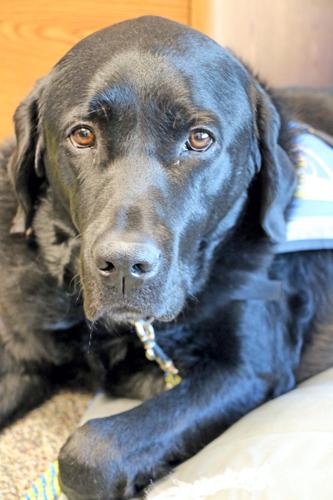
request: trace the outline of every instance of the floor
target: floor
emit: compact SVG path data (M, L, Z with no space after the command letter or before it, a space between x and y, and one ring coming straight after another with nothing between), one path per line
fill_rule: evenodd
M56 395L51 399L0 433L0 500L16 500L29 488L31 484L57 457L58 452L64 442L77 425L87 407L88 402L92 397L88 394L83 394L72 392L63 392Z

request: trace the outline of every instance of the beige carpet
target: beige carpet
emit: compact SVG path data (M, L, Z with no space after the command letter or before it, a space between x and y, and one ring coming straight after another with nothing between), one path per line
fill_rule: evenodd
M69 435L78 424L91 398L91 395L72 392L63 392L56 395L51 399L0 433L0 500L16 500L30 487L32 482L57 458L58 451Z

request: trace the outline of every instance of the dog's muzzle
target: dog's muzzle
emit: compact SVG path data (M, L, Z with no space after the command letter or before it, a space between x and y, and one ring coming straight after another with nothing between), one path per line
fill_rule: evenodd
M109 233L96 240L93 250L93 256L96 272L101 278L106 285L111 287L120 295L124 296L131 290L142 287L149 280L155 277L159 271L160 267L161 253L158 247L152 241L137 234L130 234L116 235Z

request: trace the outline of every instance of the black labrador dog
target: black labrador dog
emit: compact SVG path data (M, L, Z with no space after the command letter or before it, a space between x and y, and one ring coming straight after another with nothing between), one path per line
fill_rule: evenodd
M146 486L201 449L235 421L265 401L294 388L299 370L308 375L300 360L317 345L321 330L328 333L333 302L333 255L331 250L285 253L276 253L277 244L284 240L289 209L297 183L294 141L297 132L288 124L296 119L333 135L333 97L329 92L301 91L271 92L233 55L199 32L159 17L144 17L101 30L77 44L37 85L15 113L16 141L2 146L0 165L1 242L0 361L0 422L2 426L42 402L63 384L88 384L105 388L108 393L145 399L141 406L113 417L92 420L77 430L64 446L59 456L61 486L70 499L122 499L141 494ZM164 376L158 365L147 360L132 323L153 320L158 343L178 369L183 381L170 390L164 390ZM329 341L317 355L317 371L332 361Z

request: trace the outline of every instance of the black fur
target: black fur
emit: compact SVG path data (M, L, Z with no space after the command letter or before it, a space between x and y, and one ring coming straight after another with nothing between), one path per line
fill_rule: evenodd
M61 485L70 499L108 499L131 498L151 482L198 451L239 418L268 399L294 388L297 373L304 377L331 364L333 269L332 251L274 255L274 245L284 237L286 217L296 184L295 161L288 121L297 118L333 135L332 93L287 91L275 93L265 88L237 58L198 32L161 18L146 17L112 26L91 36L74 47L36 87L15 113L16 141L3 146L0 159L1 255L0 346L0 425L4 425L44 400L63 383L99 387L114 395L140 397L147 400L133 410L112 417L90 421L74 433L60 452ZM127 289L120 295L116 283L102 278L94 261L101 241L105 247L126 241L147 242L160 250L158 273ZM183 382L166 393L160 369L146 359L129 321L154 316L158 341L180 370ZM190 152L184 145L192 127L208 129L215 140L207 152ZM77 123L93 128L97 139L93 148L77 149L68 137ZM262 300L258 287L272 279L283 283L279 300ZM326 356L308 356L324 331ZM301 363L304 349L309 368Z

